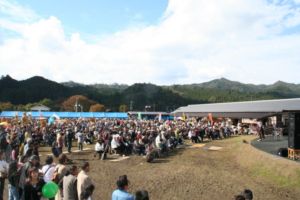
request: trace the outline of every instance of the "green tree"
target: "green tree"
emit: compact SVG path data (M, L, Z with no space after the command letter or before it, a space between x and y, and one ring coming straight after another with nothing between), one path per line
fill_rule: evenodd
M126 104L123 104L119 106L119 112L127 112L128 110L128 108Z
M18 105L14 105L14 106L13 110L20 111L25 111L26 109L25 110L25 105L20 104Z
M23 111L30 111L32 107L38 105L35 103L29 103L24 106L25 110Z
M46 98L44 98L44 99L38 102L38 104L40 104L48 107L52 110L54 106L54 104L53 100Z

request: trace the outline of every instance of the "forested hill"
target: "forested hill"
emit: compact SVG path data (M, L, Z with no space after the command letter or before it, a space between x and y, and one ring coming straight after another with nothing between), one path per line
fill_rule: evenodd
M22 105L31 104L25 108L27 109L34 104L45 104L45 101L51 107L57 110L64 110L62 105L70 96L77 95L83 95L94 102L104 105L107 110L115 111L119 111L121 105L125 105L127 111L130 107L134 110L144 110L146 106L150 106L150 110L170 111L175 109L180 106L195 103L202 103L202 101L194 100L182 96L168 89L151 84L145 84L145 83L130 85L132 86L114 84L112 85L99 84L91 85L86 85L73 82L58 83L38 76L33 77L25 80L19 81L16 80L7 75L2 77L0 80L0 102L5 103L9 102L9 105L5 105L4 109L0 104L0 110L16 109L20 109L20 106L11 106L14 105ZM83 111L89 111L89 107L85 107Z
M47 102L51 101L50 108L63 110L61 104L71 96L76 95L82 95L93 101L104 105L107 110L118 111L121 105L125 106L127 110L131 108L134 110L144 110L145 106L149 106L151 111L170 111L182 106L194 103L207 103L235 101L241 101L267 99L289 98L300 97L300 85L287 83L279 81L271 85L261 85L245 84L238 82L232 81L222 78L203 83L195 84L164 86L158 86L153 84L139 83L131 85L119 84L100 84L86 85L74 82L69 82L59 83L37 76L24 80L18 81L7 75L0 78L0 102L9 102L14 105L33 103L41 102L47 98Z
M7 75L7 76L1 78L0 83L0 101L4 102L8 101L14 104L24 104L32 102L36 102L40 100L45 98L52 99L58 99L65 98L73 94L71 89L60 84L46 79L42 77L38 76L33 77L25 80L19 81L16 80Z
M216 79L208 82L197 84L178 85L166 86L165 87L181 95L182 96L197 100L212 102L219 102L242 101L257 100L272 99L293 98L300 97L300 84L293 84L280 81L270 85L264 85L244 84L239 82L233 81L223 78L219 79Z

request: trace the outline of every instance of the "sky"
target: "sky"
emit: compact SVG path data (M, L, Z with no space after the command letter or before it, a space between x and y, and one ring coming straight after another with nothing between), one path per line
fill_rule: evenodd
M77 0L0 0L0 75L9 75L16 79L21 80L38 75L58 82L73 81L87 84L100 83L116 83L129 84L145 82L163 85L199 83L223 77L228 79L245 83L264 84L270 84L279 80L294 83L300 83L300 0L158 0L91 0L87 1Z

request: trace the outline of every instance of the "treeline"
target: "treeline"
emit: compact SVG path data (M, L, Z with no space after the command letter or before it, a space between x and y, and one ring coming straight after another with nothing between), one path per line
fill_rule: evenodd
M287 83L279 81L271 85L261 85L245 84L228 80L223 78L204 83L183 85L161 86L143 83L134 84L130 86L114 84L110 85L106 84L100 84L88 85L72 82L66 82L61 84L38 76L33 77L26 80L18 81L7 75L0 78L0 110L29 110L32 106L41 104L49 107L53 110L60 111L91 111L95 110L108 111L126 111L130 110L165 111L172 111L181 106L185 106L189 104L241 101L246 101L268 99L291 98L300 97L300 85ZM78 105L75 107L76 101Z
M109 111L145 110L152 111L171 111L181 106L193 103L202 103L202 101L193 100L189 99L162 87L151 84L135 84L128 87L124 85L120 87L113 86L110 91L108 86L98 85L91 86L79 84L64 85L46 79L42 77L33 77L29 79L21 81L14 80L9 76L3 76L0 81L0 109L5 110L29 110L34 105L42 104L48 106L53 110L66 111L73 111L76 109L75 105L74 96L77 96L79 104L84 106L77 108L80 111L90 111L90 106L97 104L102 105L102 110ZM69 99L73 99L69 106L65 106ZM85 97L88 100L84 100ZM79 99L78 95L81 96Z
M177 85L167 86L167 88L185 97L200 101L206 101L212 103L229 102L242 101L263 100L272 99L276 99L295 98L300 97L300 84L295 84L287 83L280 81L270 85L263 85L245 84L238 82L228 80L224 78L222 78L199 84Z

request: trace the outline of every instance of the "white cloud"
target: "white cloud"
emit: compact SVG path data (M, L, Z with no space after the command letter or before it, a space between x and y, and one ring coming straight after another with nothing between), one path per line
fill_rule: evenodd
M12 0L0 0L0 13L4 15L10 19L10 20L21 21L30 21L35 20L39 17L38 16L34 11L29 8L23 6Z
M280 79L291 82L299 82L297 75L300 71L300 33L289 34L282 34L287 28L299 26L299 9L288 4L267 3L263 0L212 0L208 1L200 0L171 0L159 24L145 27L129 28L108 36L94 36L94 42L88 42L82 39L78 33L74 33L67 37L61 21L55 17L22 23L7 19L0 19L0 27L16 32L21 35L16 38L5 38L0 46L0 65L2 74L9 74L16 78L21 79L27 78L33 75L41 75L57 81L63 81L72 80L85 83L115 83L153 82L160 84L185 83L193 83L205 81L214 78L225 77L243 82L262 83L269 83ZM23 12L16 12L20 17Z

